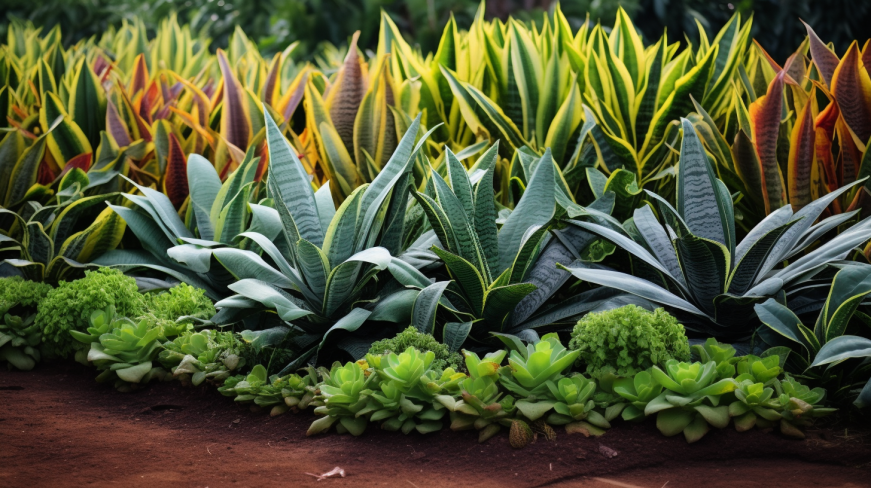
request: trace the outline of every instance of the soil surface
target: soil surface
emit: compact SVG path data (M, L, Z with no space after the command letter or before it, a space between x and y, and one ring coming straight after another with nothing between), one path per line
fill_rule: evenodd
M85 486L176 486L205 487L244 486L382 486L401 487L458 486L720 487L805 486L850 487L871 486L871 435L866 427L857 431L827 426L810 431L807 440L793 440L756 430L739 434L731 428L713 431L696 444L688 445L681 436L667 439L656 430L654 421L631 425L620 421L600 439L566 434L561 428L555 441L539 440L521 451L510 448L505 433L479 445L476 433L443 431L425 436L386 432L372 427L360 438L332 433L309 438L304 435L314 415L289 413L275 418L234 403L211 388L182 387L177 383L156 384L125 395L94 381L95 372L76 364L46 364L29 373L0 371L0 487ZM318 480L312 474L323 473L340 466L347 476Z

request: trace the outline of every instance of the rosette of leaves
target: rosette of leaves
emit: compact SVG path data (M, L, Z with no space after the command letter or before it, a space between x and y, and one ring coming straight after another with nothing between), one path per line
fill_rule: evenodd
M197 387L205 381L215 384L219 384L229 377L232 373L245 366L245 361L240 355L241 349L246 346L237 339L233 332L223 332L206 329L198 332L187 331L174 339L163 344L164 349L160 352L159 359L162 365L172 371L173 377L188 381Z
M466 430L475 429L479 431L479 442L484 442L500 431L502 425L509 426L516 410L513 396L504 394L499 388L498 375L500 364L508 352L503 350L490 353L481 358L476 353L463 350L469 375L459 383L460 399L447 395L439 395L435 398L451 411L451 430Z
M657 414L657 427L666 437L683 433L689 443L698 441L709 431L710 427L725 428L730 421L728 405L720 405L721 396L736 389L736 382L729 377L717 381L716 364L712 362L704 363L690 363L668 360L665 371L656 366L651 369L652 377L666 390L647 404L644 411L646 415Z
M238 375L227 378L224 383L218 390L223 396L234 397L234 401L242 403L253 402L257 396L257 394L268 382L267 373L266 368L259 364L254 366L248 375Z
M53 289L47 284L25 280L19 277L0 278L0 313L5 317L0 326L0 361L6 361L9 368L15 368L21 370L31 370L41 358L42 329L35 322L37 304Z
M310 406L322 406L322 401L315 399L319 392L318 387L320 382L320 378L316 369L311 366L304 368L305 374L301 375L295 373L285 377L286 381L282 386L282 394L285 404L294 411L304 410Z
M443 404L433 401L433 394L423 386L422 379L432 379L425 376L430 370L436 355L431 351L422 352L410 347L400 354L392 353L381 355L367 354L367 362L381 378L380 391L373 391L370 397L370 404L362 411L361 415L369 414L370 422L380 422L383 429L392 431L401 430L406 434L414 430L424 434L442 429L442 419L448 411Z
M762 383L767 386L777 378L782 372L780 365L780 357L776 355L770 355L763 358L752 355L747 355L741 357L736 364L737 375L735 378L738 383L749 380L755 383Z
M871 319L859 309L871 294L871 265L850 262L835 274L827 297L813 325L806 325L798 315L810 308L798 298L795 303L799 304L793 310L772 299L755 306L756 313L765 326L760 328L759 336L771 347L770 351L782 355L788 354L786 366L791 371L810 377L830 391L833 401L854 400L854 404L859 407L871 405L871 361L868 360L871 342L867 337L867 325Z
M800 438L806 437L800 428L812 425L813 419L833 414L838 409L824 407L822 403L826 397L826 390L820 387L811 388L801 383L787 373L783 380L779 380L773 383L781 409L780 431L785 435Z
M633 218L620 229L572 219L568 222L607 239L631 254L634 274L573 264L566 268L578 279L625 292L665 306L681 314L682 321L688 330L722 339L746 339L756 330L756 322L748 319L754 304L759 304L783 291L789 292L792 300L812 302L819 299L816 287L806 286L809 279L829 281L831 267L858 246L871 239L871 219L866 219L846 228L837 236L812 247L826 233L845 223L844 218L836 215L815 223L833 200L865 180L859 180L809 203L795 213L789 204L777 209L752 229L740 243L736 241L734 204L731 195L723 182L717 179L692 123L682 119L683 135L678 170L675 208L659 195L648 191L647 196L657 206L661 219L657 219L651 207L646 205L634 210Z
M334 425L337 432L341 434L348 433L357 436L364 432L368 422L368 417L365 413L369 398L375 388L379 387L380 379L379 375L365 371L363 366L358 363L348 362L343 366L336 361L328 372L323 373L323 381L320 385L320 393L319 398L324 404L316 408L313 413L324 416L313 422L307 432L309 436L325 432Z
M636 373L632 378L619 378L614 383L613 390L615 394L622 398L626 402L618 403L621 413L622 418L627 421L638 421L642 420L646 417L645 410L648 404L662 393L663 386L653 378L649 370Z
M31 370L41 360L41 353L39 347L42 341L42 330L34 323L35 315L32 314L25 318L5 313L3 322L0 326L0 361L6 361L10 370L14 368L25 371Z
M735 357L737 351L732 345L718 342L715 338L708 338L704 344L698 344L691 347L693 354L698 357L701 363L714 362L716 365L717 374L719 378L731 378L735 376L736 372L735 364L739 362L741 358Z
M162 379L165 375L165 371L152 363L157 357L161 346L158 340L160 328L150 328L148 322L143 320L136 324L128 319L112 321L112 329L108 332L100 335L98 341L92 342L86 359L103 372L96 379L101 382L114 381L117 389L124 390L131 390L131 384L145 383L154 378Z
M415 146L415 139L420 126L419 117L408 129L388 162L370 184L360 186L336 209L327 184L314 193L305 169L271 117L266 115L266 131L269 154L269 192L280 215L282 228L276 243L263 234L248 232L241 234L262 248L264 256L248 251L226 255L219 249L212 250L215 257L239 280L228 287L238 294L216 303L218 309L245 314L260 310L274 310L286 324L278 328L285 334L289 333L298 356L281 373L293 371L307 361L316 362L317 354L329 341L356 358L363 357L375 337L360 329L373 313L363 304L377 298L382 281L375 279L377 274L389 266L401 243L411 165L427 136ZM250 277L255 270L260 276Z
M550 380L546 382L551 394L557 400L553 405L553 411L546 418L547 424L558 425L565 425L568 433L578 432L596 436L604 434L604 430L612 427L607 419L599 412L595 410L597 406L593 399L593 395L596 390L596 380L589 379L580 374L576 374L569 377L562 378L555 382Z
M87 356L89 352L91 344L99 342L101 336L111 332L116 326L120 327L121 323L131 323L129 319L117 317L114 305L109 305L104 309L93 310L90 315L87 329L83 332L76 330L69 330L70 335L77 341L88 346L87 350L80 349L76 353L75 360L87 366L88 362Z
M541 338L538 342L528 344L524 347L513 347L508 358L509 365L499 370L499 381L503 387L518 397L515 405L520 413L530 421L535 421L542 417L556 405L556 399L552 394L554 387L563 377L563 372L572 366L581 352L567 350L561 343L556 333L550 333Z
M557 262L571 263L598 237L581 229L563 232L558 227L556 217L570 209L574 216L587 216L589 212L575 203L567 191L549 150L528 162L527 170L531 177L519 202L498 228L493 185L496 169L498 145L494 145L478 159L470 175L463 163L449 149L445 150L446 170L449 183L434 169L424 191L411 192L432 227L431 239L418 239L432 247L416 250L433 254L444 263L446 275L438 275L436 284L392 265L390 271L401 284L422 290L417 294L410 293L401 305L408 309L413 325L420 330L439 336L456 350L470 337L477 342L493 342L491 333L530 334L524 337L537 339L538 333L531 329L550 327L591 310L605 298L601 292L588 292L544 310L543 306L571 275L555 268ZM613 192L590 206L600 208L597 213L609 214L614 203ZM437 320L440 309L444 314L441 320Z
M762 428L773 427L777 421L781 419L780 411L783 407L777 397L773 397L775 391L772 387L767 387L761 382L755 382L751 379L744 379L739 382L734 394L736 400L729 404L729 415L733 417L736 430L740 432L749 430L756 426Z
M214 260L213 249L221 248L221 253L231 256L254 246L251 242L237 236L246 231L257 232L274 241L282 228L276 210L268 206L269 201L258 200L261 184L255 180L260 157L254 157L256 146L251 146L239 167L222 183L221 178L211 163L201 156L193 154L188 158L185 175L176 175L189 181L190 196L184 217L180 216L175 206L167 195L159 191L132 182L140 193L123 195L132 205L110 205L112 214L124 221L142 245L142 250L116 250L105 254L95 263L105 266L113 266L126 272L145 269L154 271L205 290L209 297L217 301L231 294L226 287L237 279ZM260 277L255 266L249 274L241 277Z
M409 347L413 347L421 352L432 351L435 355L431 370L442 371L450 367L455 370L460 368L463 363L463 356L457 352L451 352L447 345L441 343L429 334L420 332L414 326L410 326L393 337L374 342L370 348L368 354L380 355L391 352L401 353Z

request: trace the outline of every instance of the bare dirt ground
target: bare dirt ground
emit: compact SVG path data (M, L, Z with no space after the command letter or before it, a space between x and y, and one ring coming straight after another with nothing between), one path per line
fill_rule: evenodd
M739 434L731 428L711 432L697 444L689 445L681 438L664 438L652 422L629 424L619 421L603 436L597 439L565 434L560 428L555 442L539 441L520 451L510 448L505 434L478 445L475 433L444 431L426 436L384 432L372 427L360 438L331 433L307 439L305 431L314 417L307 413L285 415L273 418L224 398L212 388L185 388L176 383L156 384L126 395L93 381L94 371L74 364L55 363L27 373L0 371L0 487L85 486L166 486L215 487L234 486L380 486L403 487L460 486L709 487L815 486L836 487L871 486L871 436L867 427L857 430L828 426L811 431L807 440L792 440L756 430ZM337 466L344 469L347 477L318 480L307 473L322 474ZM618 454L610 458L603 453L610 449Z

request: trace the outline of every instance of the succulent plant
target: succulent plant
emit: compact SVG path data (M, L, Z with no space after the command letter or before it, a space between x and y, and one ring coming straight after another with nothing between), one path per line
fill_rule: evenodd
M747 380L751 380L755 383L763 383L767 386L772 381L778 377L783 371L780 365L780 357L777 355L770 355L763 358L752 355L742 356L736 364L737 374L736 381L741 382Z
M692 353L698 356L700 362L705 363L713 361L716 365L717 375L720 378L730 378L735 376L736 371L735 364L741 359L735 357L737 351L732 345L718 342L715 338L708 338L704 344L691 346Z
M364 366L358 363L348 362L343 366L336 361L328 372L324 372L324 380L320 388L321 393L319 398L325 403L314 410L316 414L325 416L312 423L307 432L309 436L324 432L335 424L337 432L359 435L364 432L369 419L364 415L357 415L366 408L374 388L378 387L379 378L378 374L366 374Z
M706 434L711 426L722 428L726 427L730 420L728 406L720 404L720 397L724 394L734 391L737 385L733 379L725 378L715 381L717 376L716 365L713 361L702 364L698 362L690 363L668 360L665 371L655 366L651 369L653 378L666 390L648 403L645 408L645 415L657 414L657 428L667 436L683 433L687 441L691 443L699 440Z
M553 405L553 412L547 416L546 423L554 425L566 425L567 432L584 432L588 435L600 435L611 426L607 419L599 412L595 410L596 406L592 396L596 390L596 381L585 377L581 374L576 374L570 377L562 378L557 382L548 381L547 385L553 397L557 400Z
M777 398L772 398L774 394L774 389L766 386L762 383L756 383L751 379L746 379L740 382L734 393L736 400L729 405L729 415L734 418L734 424L737 431L741 432L751 429L755 426L764 427L772 427L776 421L782 419L779 411L782 407Z
M804 439L805 436L801 428L811 425L813 419L829 415L838 409L823 407L822 403L826 396L826 390L819 387L812 389L806 385L802 384L787 373L783 380L776 381L773 385L778 395L777 399L782 408L780 426L781 434Z
M451 430L477 429L479 433L479 442L484 442L500 431L502 425L509 426L516 409L513 396L502 394L497 380L500 364L507 352L503 350L487 354L482 360L476 353L464 350L469 377L461 381L459 385L461 400L445 395L438 395L435 399L451 410Z
M614 392L629 403L622 408L622 418L627 421L639 421L645 419L645 409L648 403L658 397L662 391L662 385L655 380L648 370L637 373L633 378L621 378L616 381L613 388Z
M234 397L234 401L242 403L253 402L257 396L257 394L262 387L268 384L268 381L266 368L258 364L252 368L252 371L247 375L238 375L226 379L223 385L217 389L223 396Z
M92 342L86 358L103 372L96 379L101 382L114 380L116 388L123 390L129 390L132 384L144 383L153 378L161 379L167 375L164 369L153 364L161 347L158 339L161 329L150 327L148 322L144 320L136 324L128 319L114 320L109 324L102 318L98 325L111 329L99 336L99 340Z
M380 390L372 392L368 406L357 414L368 415L371 422L381 422L381 427L386 430L401 430L406 434L414 430L424 434L442 429L442 419L448 411L443 404L435 400L435 394L442 394L447 384L456 386L465 375L458 375L450 368L437 377L436 372L431 370L435 355L432 351L421 352L410 346L400 354L391 353L380 355L367 354L367 361L381 379Z
M235 371L244 366L245 360L240 357L240 349L244 346L232 332L223 332L205 329L199 332L187 331L172 341L164 343L164 350L160 352L159 360L163 366L171 370L174 377L189 381L196 387L205 381L220 384Z
M15 368L26 371L31 370L41 358L39 347L42 340L42 330L34 323L35 315L31 315L23 319L18 316L5 313L4 322L0 324L0 361L7 361L9 369Z

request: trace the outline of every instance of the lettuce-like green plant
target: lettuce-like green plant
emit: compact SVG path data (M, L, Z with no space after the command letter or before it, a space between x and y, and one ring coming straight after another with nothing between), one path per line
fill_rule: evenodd
M717 381L716 364L712 362L704 363L690 363L668 360L665 371L656 366L652 368L652 377L666 390L647 404L644 411L646 415L657 414L657 428L668 437L682 433L690 444L699 440L707 433L710 427L723 428L727 426L730 420L728 406L719 404L721 396L736 389L736 382L729 377Z
M139 292L135 279L123 275L120 271L107 268L85 271L85 277L71 282L60 282L39 304L36 322L44 332L43 340L54 355L66 358L80 343L74 340L71 331L84 331L89 327L92 312L105 309L111 305L120 317L139 317L145 312L143 296Z
M25 316L30 315L35 312L39 303L52 290L52 286L46 283L31 281L18 276L10 277L0 278L0 314L5 314L10 311L15 315Z
M212 317L215 312L214 304L203 289L192 286L186 283L180 283L162 292L147 293L145 307L148 312L160 320L177 322L182 319L189 323L193 321L203 321Z
M39 347L42 341L42 332L38 325L34 323L35 315L31 315L23 319L17 316L6 313L3 321L0 325L0 361L6 361L9 369L15 368L21 370L28 371L32 369L41 358Z
M639 421L645 419L645 409L647 404L659 396L662 392L663 386L655 380L649 371L642 371L637 373L632 378L621 378L615 381L613 391L628 403L623 406L621 415L624 420L629 421Z
M15 368L21 370L31 370L40 360L42 356L42 330L39 325L35 323L35 313L38 305L53 288L48 284L26 280L16 277L0 278L0 314L5 318L0 325L0 361L6 361L9 368Z
M556 382L550 381L546 383L553 397L557 400L553 405L553 412L546 417L547 424L558 425L566 425L567 432L580 431L596 436L601 435L611 426L607 419L599 412L595 410L596 405L592 397L596 389L596 381L585 377L581 374L576 374L570 377L560 379Z
M734 418L734 424L737 431L741 432L751 429L755 426L763 427L770 427L781 418L780 411L782 406L777 398L772 398L775 392L773 388L767 387L762 383L757 383L749 378L739 382L734 394L737 400L729 404L729 415Z
M335 424L336 431L341 434L346 432L356 436L364 432L368 422L367 415L357 415L366 408L374 388L379 387L379 376L370 371L366 371L360 363L347 362L343 367L340 363L335 362L329 372L324 374L324 379L320 387L323 404L314 410L315 414L325 416L312 423L307 432L309 436L324 432Z
M589 313L576 324L573 330L569 348L580 352L579 363L586 364L586 372L594 378L600 378L609 373L621 376L631 376L654 365L663 365L668 359L688 360L690 356L690 348L682 325L670 314L660 307L652 312L632 304L606 311Z

